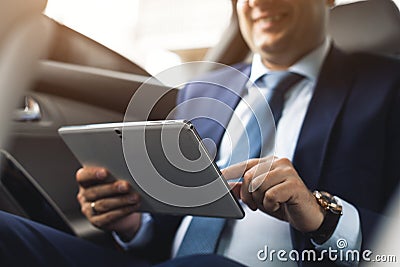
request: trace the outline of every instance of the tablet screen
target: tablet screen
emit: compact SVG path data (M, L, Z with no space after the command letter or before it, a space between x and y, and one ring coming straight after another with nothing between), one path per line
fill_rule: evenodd
M245 215L240 205L230 191L228 185L210 156L191 122L176 120L163 121L119 123L64 127L59 130L61 136L82 165L102 166L108 169L115 177L129 181L132 185L142 196L141 210L158 213L235 218L241 218Z

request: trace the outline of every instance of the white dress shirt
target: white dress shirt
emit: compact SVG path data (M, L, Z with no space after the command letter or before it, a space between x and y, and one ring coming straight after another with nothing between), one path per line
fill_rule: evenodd
M226 227L222 233L218 248L217 253L235 260L249 266L296 266L295 262L289 261L285 262L279 261L270 262L260 261L257 257L257 252L267 245L269 249L291 251L292 247L288 223L276 219L258 210L254 212L243 205L246 215L242 220L229 220ZM284 157L292 160L303 121L309 105L322 64L330 48L330 41L328 37L323 44L288 69L291 71L303 75L305 78L288 91L285 97L283 112L276 131L275 150L270 146L262 151L261 156L266 156L274 154L278 157ZM348 245L346 249L361 249L361 236L359 215L356 209L350 204L338 198L343 206L343 214L339 221L338 226L330 239L322 245L315 244L316 249L322 250L331 247L336 250L336 241L345 236ZM250 79L253 83L260 77L270 71L262 63L261 58L257 53L253 58ZM172 257L175 256L186 232L192 218L191 216L186 216L180 225L173 244ZM137 237L150 234L150 223L143 223L137 236L129 243L123 243L114 235L121 245L126 248L143 244L144 239ZM222 139L219 154L220 163L226 160L231 150L229 134L225 133ZM247 107L245 95L242 102L240 101L235 111L239 118L247 116L250 111ZM144 218L148 220L147 214ZM340 263L346 265L345 261Z

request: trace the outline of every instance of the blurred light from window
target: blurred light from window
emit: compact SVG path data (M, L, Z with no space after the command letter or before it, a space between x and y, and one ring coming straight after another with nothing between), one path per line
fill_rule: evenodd
M223 32L229 24L232 13L231 0L117 0L113 1L107 0L49 0L45 11L46 15L104 45L139 64L152 74L156 73L187 60L199 59L209 47L213 46L220 40Z

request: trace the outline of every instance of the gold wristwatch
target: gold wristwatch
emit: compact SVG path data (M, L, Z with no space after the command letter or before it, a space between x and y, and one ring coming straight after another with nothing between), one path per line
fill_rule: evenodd
M326 192L322 191L314 191L313 194L316 199L317 203L326 211L324 219L320 227L315 231L307 233L306 234L309 238L313 239L316 243L321 244L328 240L331 236L336 228L337 225L342 214L342 206L338 204L335 198L330 194Z

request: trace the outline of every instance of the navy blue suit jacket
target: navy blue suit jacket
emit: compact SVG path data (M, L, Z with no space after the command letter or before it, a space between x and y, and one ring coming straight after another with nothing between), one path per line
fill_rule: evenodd
M304 120L294 155L293 163L300 176L310 190L318 189L327 191L342 198L356 207L360 213L363 244L367 243L376 224L382 217L385 206L399 181L400 151L400 62L396 60L367 54L346 54L332 47L323 64L314 93ZM194 82L185 87L180 93L178 99L179 104L191 99L202 98L214 99L224 103L230 107L222 112L215 105L216 101L204 102L197 106L195 101L189 105L179 105L177 117L192 120L202 138L209 138L219 145L232 113L226 110L234 110L245 87L250 70L250 65L237 65L237 69L246 75L238 75L234 69L226 68L213 72L200 80L208 82ZM164 251L160 258L169 256L170 244L181 219L168 216L155 216L156 228L155 242L158 252ZM302 234L292 229L292 240L294 248L299 250L312 247L308 239Z

